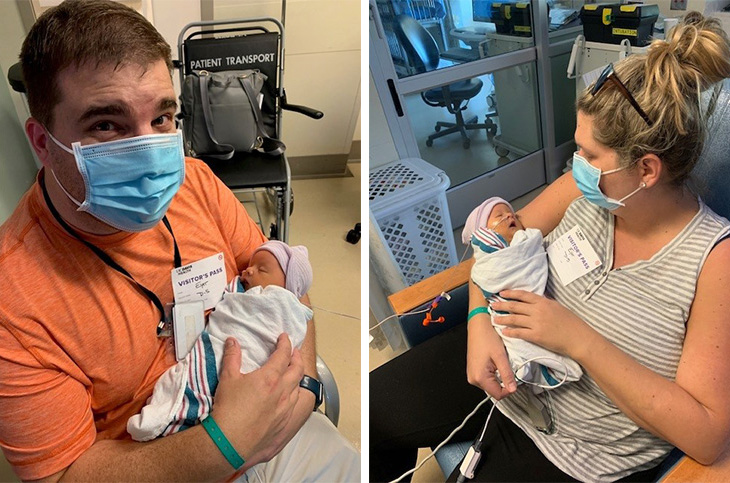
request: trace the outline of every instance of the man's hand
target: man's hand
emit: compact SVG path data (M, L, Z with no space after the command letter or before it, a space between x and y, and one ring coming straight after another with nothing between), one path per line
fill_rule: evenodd
M286 334L281 334L277 342L277 347L268 360L260 369L247 374L241 374L241 348L236 340L232 338L227 339L224 351L218 386L215 397L214 408L211 414L238 452L246 461L247 467L269 460L279 453L300 428L288 424L298 400L299 390L298 384L303 375L303 364L300 352L296 349L292 352L290 340Z

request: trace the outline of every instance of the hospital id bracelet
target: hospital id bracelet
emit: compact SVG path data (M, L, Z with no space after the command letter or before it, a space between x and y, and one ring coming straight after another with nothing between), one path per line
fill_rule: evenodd
M206 431L228 462L232 465L234 469L238 470L244 465L245 461L238 453L226 437L211 415L209 415L206 419L202 420L202 425Z
M490 312L488 307L480 306L481 307L477 307L470 311L468 315L467 320L468 321L473 317L478 314L482 313L486 313L489 314Z

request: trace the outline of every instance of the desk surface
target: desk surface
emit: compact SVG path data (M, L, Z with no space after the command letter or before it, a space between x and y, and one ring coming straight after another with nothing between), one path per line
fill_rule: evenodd
M469 279L473 258L463 262L389 296L388 299L395 313L402 314L431 301L442 292L447 292L466 283Z
M724 483L730 481L730 446L728 446L724 452L712 466L705 466L688 457L683 457L675 467L671 469L661 481L663 483L677 483L694 482L717 483Z

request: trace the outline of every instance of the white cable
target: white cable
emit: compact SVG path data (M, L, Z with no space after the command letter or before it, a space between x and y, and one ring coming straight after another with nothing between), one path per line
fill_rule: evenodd
M394 314L384 319L369 329L370 332L375 329L389 320L395 317L414 315L425 313L432 309L430 306L426 308L419 311L408 312L401 314ZM451 297L444 291L439 295L444 298L448 301ZM459 263L461 263L469 250L469 246L465 250Z
M568 368L564 361L554 358L547 356L538 356L529 359L518 365L514 372L515 378L521 382L539 387L545 389L553 389L557 388L561 386L567 382L568 372ZM517 372L523 367L529 363L534 362L539 360L549 360L563 365L564 369L564 373L563 378L558 384L554 385L545 385L529 381L524 380L517 376Z
M459 261L459 263L463 262L464 259L469 250L471 245L467 245Z
M405 316L412 315L416 315L427 312L430 310L430 306L427 308L419 311L409 312L402 314L394 314L384 319L369 329L369 331L371 331L378 327L387 321L395 317Z
M491 399L491 397L487 397L477 405L473 411L463 420L461 424L450 433L445 440L440 443L429 455L414 468L408 471L395 480L394 480L389 483L396 483L398 482L407 476L415 472L423 466L430 458L434 456L436 452L444 446L458 431L464 427L467 422L478 410L484 404ZM489 413L485 426L485 430L493 411L494 411L495 405L493 405Z
M493 406L489 413L482 432L479 439L481 441L483 441L486 431L488 424L492 414L492 412L496 406L496 402L494 400L493 402Z
M330 310L320 307L317 306L304 304L306 306L307 306L312 309L322 310L323 311L344 317L350 318L356 320L360 321L360 317L356 317L351 315L346 314Z

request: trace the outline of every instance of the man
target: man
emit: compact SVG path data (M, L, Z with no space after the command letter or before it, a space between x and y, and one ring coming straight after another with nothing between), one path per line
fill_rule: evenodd
M230 191L200 161L183 158L181 139L173 124L177 105L171 79L170 48L152 26L133 10L108 0L69 0L41 15L23 44L21 56L31 115L25 130L44 168L0 231L0 271L5 279L0 289L0 445L17 474L24 480L170 480L191 481L230 479L248 470L267 480L300 480L307 477L328 480L359 479L359 457L322 415L311 416L316 396L299 384L305 374L316 378L313 324L311 320L302 350L292 350L287 336L280 337L276 351L261 369L245 375L240 374L241 349L233 339L227 343L209 422L147 443L132 442L126 431L126 421L143 407L160 375L176 361L169 339L157 337L165 306L174 301L171 270L221 253L226 282L246 267L253 251L266 239Z

